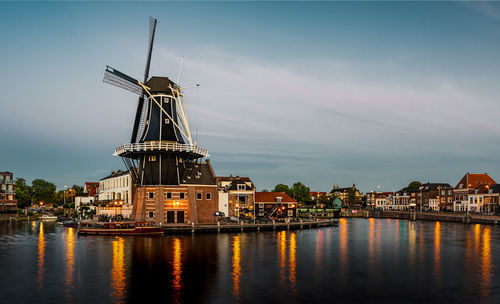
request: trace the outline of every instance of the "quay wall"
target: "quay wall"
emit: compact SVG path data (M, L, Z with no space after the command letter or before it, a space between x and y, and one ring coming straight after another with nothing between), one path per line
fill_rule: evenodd
M349 217L379 218L403 219L410 220L420 220L435 221L452 222L474 224L487 224L496 225L500 224L500 216L469 215L461 214L433 213L425 213L402 211L361 210L354 214L350 213L343 213L342 216Z

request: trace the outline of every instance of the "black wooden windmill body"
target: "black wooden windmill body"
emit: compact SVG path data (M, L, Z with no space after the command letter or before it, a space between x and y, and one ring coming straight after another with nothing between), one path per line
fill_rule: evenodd
M159 77L155 76L148 78L157 20L150 16L150 29L148 51L144 79L143 83L108 66L106 68L103 81L135 93L139 95L139 99L130 143L121 146L115 150L115 155L122 157L135 183L140 186L145 185L178 185L186 168L196 159L200 159L208 156L208 151L193 143L189 126L183 90L180 86L166 77Z

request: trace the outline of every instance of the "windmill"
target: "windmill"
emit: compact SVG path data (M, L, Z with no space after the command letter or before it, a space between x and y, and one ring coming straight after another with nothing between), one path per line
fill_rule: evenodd
M109 66L106 67L103 82L122 88L138 95L139 97L130 143L121 146L115 149L115 155L120 156L127 167L134 181L138 186L153 185L178 185L185 170L192 164L194 160L209 156L207 150L196 145L193 141L187 115L186 103L184 97L184 89L166 77L153 76L149 78L149 73L157 22L155 18L149 17L149 31L148 50L144 78L142 82L119 71Z

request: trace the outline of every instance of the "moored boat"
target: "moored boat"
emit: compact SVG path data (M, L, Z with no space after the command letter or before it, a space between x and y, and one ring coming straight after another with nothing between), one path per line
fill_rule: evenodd
M87 222L85 223L80 223L81 225L78 230L78 234L85 235L140 235L138 236L163 235L164 233L164 229L160 227L154 226L150 223L144 222L101 222L95 223Z
M68 220L63 222L63 227L71 227L75 228L78 227L78 222L76 221L70 220Z
M47 215L43 215L37 219L40 219L38 220L49 221L56 221L58 217L56 216Z

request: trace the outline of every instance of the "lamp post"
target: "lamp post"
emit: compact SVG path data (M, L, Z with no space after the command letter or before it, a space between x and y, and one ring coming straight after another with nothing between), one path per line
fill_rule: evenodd
M236 207L237 219L237 223L239 223L239 216L240 218L239 213L239 205L240 204L236 203Z

